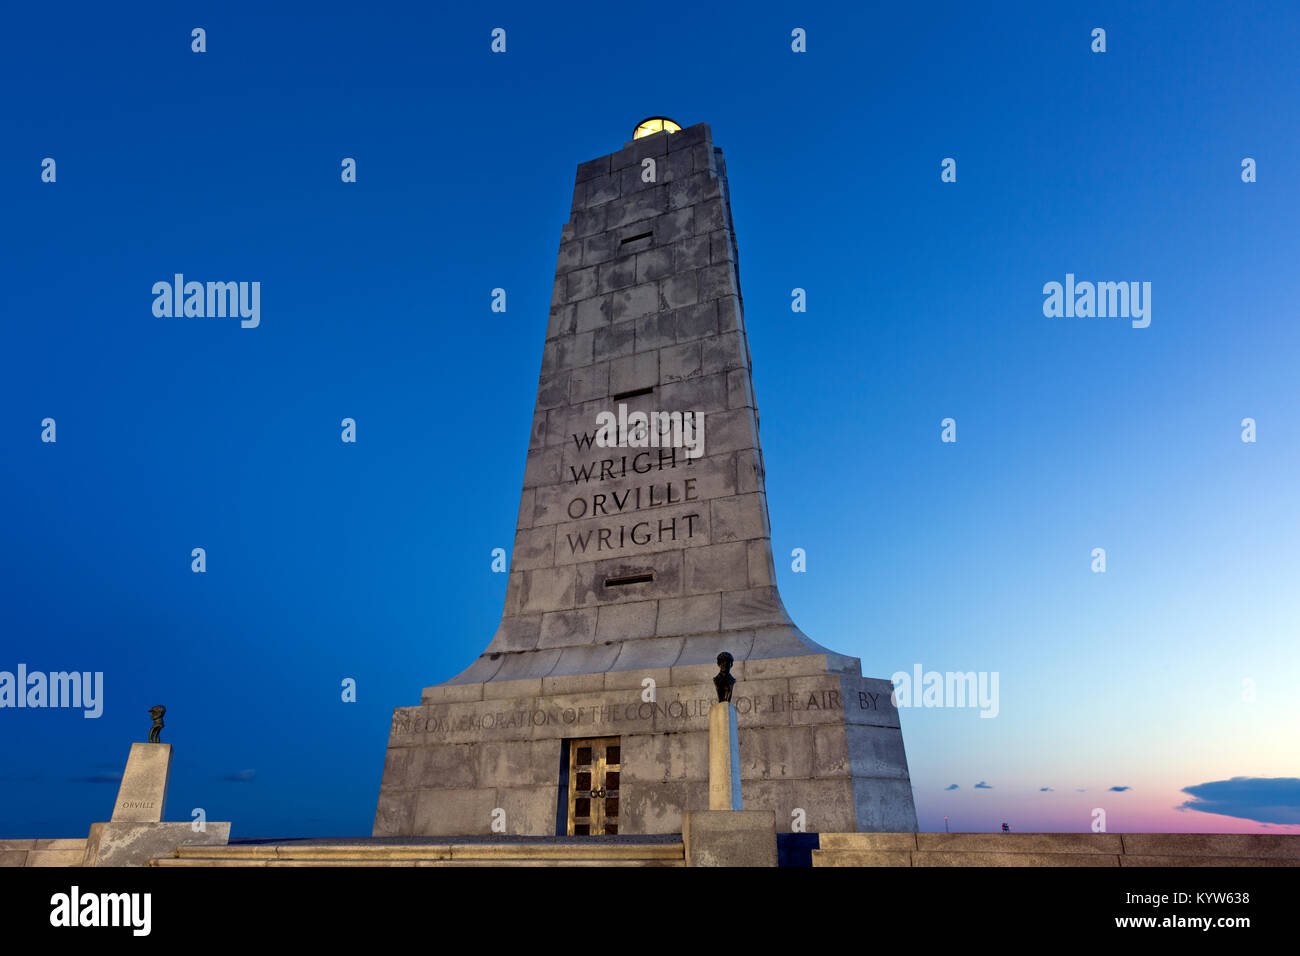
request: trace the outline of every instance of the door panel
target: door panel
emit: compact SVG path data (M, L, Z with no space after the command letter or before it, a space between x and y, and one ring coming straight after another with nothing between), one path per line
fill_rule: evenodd
M619 830L619 789L621 765L620 737L608 737L576 740L570 742L568 835L588 835L617 834Z

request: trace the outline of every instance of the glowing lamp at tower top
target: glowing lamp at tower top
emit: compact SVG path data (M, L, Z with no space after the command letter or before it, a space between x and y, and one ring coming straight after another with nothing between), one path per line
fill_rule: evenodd
M665 117L651 117L642 121L635 127L633 139L639 139L660 132L665 132L673 133L681 130L681 126L673 120Z

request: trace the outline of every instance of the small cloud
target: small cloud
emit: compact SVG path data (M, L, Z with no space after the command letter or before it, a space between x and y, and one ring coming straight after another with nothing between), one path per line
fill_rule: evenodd
M1086 788L1079 788L1075 791L1080 793L1087 792Z
M976 789L993 789L993 787L982 780L973 787Z
M945 788L944 787L945 791L950 791L959 789L958 785L954 783Z
M1110 792L1123 792L1133 789L1129 786L1112 786L1108 788Z
M1050 787L1041 787L1039 792L1054 792L1054 789Z
M1181 790L1193 798L1175 808L1181 810L1192 810L1267 823L1287 825L1300 825L1300 778L1268 778L1234 777L1228 780L1215 781L1186 787Z
M120 783L122 778L122 773L118 771L116 772L104 772L85 777L70 778L70 782L76 782L100 784L107 783Z
M252 780L257 776L257 771L252 769L248 769L239 771L228 773L221 777L222 780L230 782L247 782Z

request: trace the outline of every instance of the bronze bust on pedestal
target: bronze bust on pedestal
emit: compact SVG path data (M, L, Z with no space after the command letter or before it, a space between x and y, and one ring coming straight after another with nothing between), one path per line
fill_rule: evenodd
M713 679L718 696L718 702L730 702L732 698L732 693L736 680L729 672L735 660L730 653L724 651L718 655L717 662L719 666L719 672Z
M149 711L150 715L153 720L153 724L149 736L149 743L160 743L160 733L164 726L163 716L165 715L166 710L165 706L160 705L152 707Z

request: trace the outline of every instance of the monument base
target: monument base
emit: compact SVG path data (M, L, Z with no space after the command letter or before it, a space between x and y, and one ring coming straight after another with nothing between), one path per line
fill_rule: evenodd
M228 844L231 822L206 822L204 832L195 832L189 822L132 823L92 823L82 862L82 866L143 866L153 859L171 857L178 846L188 845L223 846Z
M377 836L552 835L568 833L566 810L572 791L568 754L591 738L620 749L618 827L619 834L682 834L684 812L710 810L709 777L710 708L715 702L718 645L739 647L740 638L711 636L690 664L426 688L421 706L398 708L394 714L373 833ZM889 681L861 677L857 660L819 654L737 661L733 667L742 806L774 812L779 832L912 831L916 820L901 731Z
M777 867L777 845L774 813L770 811L752 810L731 811L698 811L685 814L683 826L686 865L712 867Z

